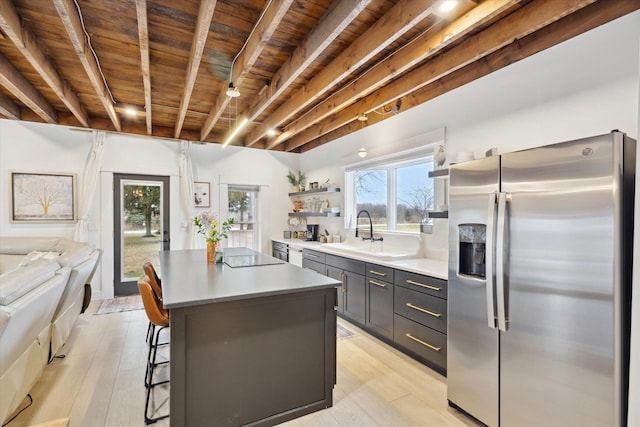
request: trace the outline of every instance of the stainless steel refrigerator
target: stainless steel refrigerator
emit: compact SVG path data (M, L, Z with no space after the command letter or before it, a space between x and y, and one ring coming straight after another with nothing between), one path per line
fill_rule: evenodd
M448 343L447 378L449 403L490 426L514 427L543 426L583 427L625 426L627 412L634 190L636 142L617 131L609 134L491 157L454 165L450 169L449 222Z

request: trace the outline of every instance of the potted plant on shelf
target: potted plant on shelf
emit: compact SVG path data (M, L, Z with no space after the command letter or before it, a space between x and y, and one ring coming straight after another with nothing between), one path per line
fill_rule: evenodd
M215 259L216 251L220 240L228 238L228 233L234 223L234 218L230 217L220 225L216 217L208 210L193 218L193 222L196 227L198 233L205 237L207 244L207 260L209 263L216 262L222 262L222 258L220 255L220 260Z
M299 169L297 175L291 171L288 172L287 178L292 187L294 193L295 192L304 191L304 186L306 182L306 175L301 171Z

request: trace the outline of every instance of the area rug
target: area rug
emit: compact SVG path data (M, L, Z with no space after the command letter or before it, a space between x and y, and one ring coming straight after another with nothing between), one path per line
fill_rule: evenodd
M342 324L337 324L337 340L345 339L346 338L350 338L357 335L355 333L341 325Z
M98 315L101 314L108 314L112 313L144 309L143 304L140 295L133 295L129 296L126 296L103 300L97 310L94 314Z

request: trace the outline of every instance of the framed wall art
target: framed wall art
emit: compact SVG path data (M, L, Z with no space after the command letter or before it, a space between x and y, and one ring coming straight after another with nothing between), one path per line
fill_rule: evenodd
M210 182L194 182L194 203L195 207L199 207L206 208L210 207Z
M12 209L11 222L69 222L76 221L76 174L20 172L11 172Z

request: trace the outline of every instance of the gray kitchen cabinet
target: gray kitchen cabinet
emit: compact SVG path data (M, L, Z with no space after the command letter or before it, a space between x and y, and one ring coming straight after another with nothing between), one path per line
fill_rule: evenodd
M275 258L281 259L282 260L288 262L288 244L280 242L274 241L272 241L272 256Z
M394 272L393 268L367 263L366 268L367 296L367 311L366 326L378 334L388 339L393 340L394 298L394 289L393 284Z
M344 315L345 291L345 286L343 274L342 270L338 268L330 266L326 266L326 275L333 279L340 280L343 284L337 290L337 312L342 315Z
M347 271L344 271L344 285L345 291L344 312L344 316L361 325L365 325L366 321L366 285L365 276Z
M326 259L327 271L331 271L332 277L342 281L343 285L343 292L342 311L339 311L342 316L364 327L366 324L366 318L367 286L365 276L365 262L343 257L332 255L326 255Z
M394 278L394 305L393 338L395 344L435 370L446 376L447 348L447 281L406 271L396 270Z
M325 261L325 254L321 252L312 250L310 249L304 248L302 254L302 267L310 269L320 274L327 275Z
M303 266L340 281L342 285L337 290L337 314L440 373L446 376L447 345L447 281L429 276L308 249L303 249Z

